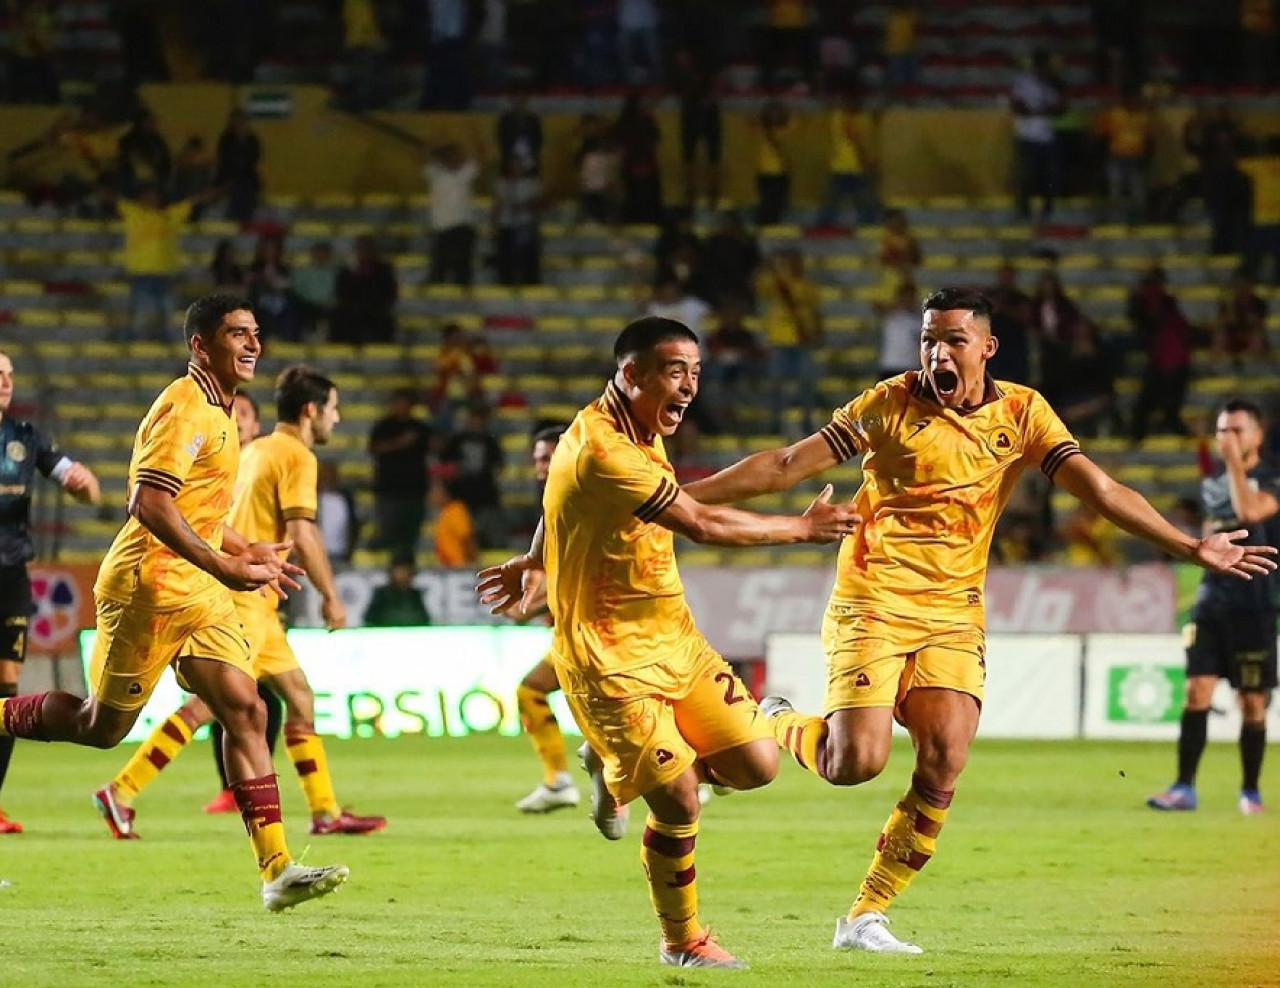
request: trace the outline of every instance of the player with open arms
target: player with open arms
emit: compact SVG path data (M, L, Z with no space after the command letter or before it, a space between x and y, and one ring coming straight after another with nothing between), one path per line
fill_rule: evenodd
M337 388L330 379L303 365L285 368L276 384L277 424L273 432L248 446L240 455L240 468L229 523L247 539L292 543L305 572L322 595L322 615L330 631L346 627L346 612L335 585L323 540L316 525L318 467L313 447L327 443L339 419ZM335 796L323 743L314 729L314 695L280 624L276 595L244 594L236 596L235 611L248 642L255 676L286 702L285 736L287 749L303 788L312 817L312 835L367 833L386 826L384 817L358 817L342 809ZM95 794L95 803L116 838L135 838L133 800L190 741L195 730L214 718L208 706L197 695L158 727L113 780Z
M189 372L162 391L140 424L129 466L129 518L102 562L95 586L96 634L90 669L91 697L84 699L59 691L0 700L0 734L43 741L63 741L100 748L112 748L128 733L167 666L173 665L181 683L204 700L225 728L226 765L259 867L264 905L275 911L330 892L348 877L346 866L311 868L294 863L286 844L277 784L264 736L264 709L257 695L248 646L236 612L233 591L256 594L261 588L298 587L288 574L302 571L281 561L288 542L251 543L227 524L240 451L231 405L237 387L253 378L261 346L250 303L234 296L212 295L197 299L186 311L185 328L191 352Z
M699 812L698 784L703 779L741 790L765 785L775 776L779 757L768 726L745 687L694 626L675 563L673 532L710 545L759 545L833 541L857 527L852 509L828 503L829 489L801 516L769 516L700 504L681 491L662 442L676 431L698 389L700 362L697 337L681 323L651 316L628 325L615 342L616 373L602 397L578 413L554 451L544 497L544 519L529 553L481 572L480 598L501 613L533 597L545 568L547 599L556 624L551 654L559 683L588 742L583 752L593 779L594 819L606 837L616 837L616 808L641 797L650 809L640 851L662 933L660 960L672 966L744 967L719 945L699 920L694 864Z
M899 941L886 927L885 911L931 857L977 728L984 690L984 582L993 528L1022 467L1033 466L1119 527L1205 569L1246 578L1273 570L1272 548L1235 544L1246 532L1221 532L1198 541L1174 529L1138 493L1118 483L1088 459L1044 399L1031 388L991 380L985 367L999 345L990 328L990 305L979 292L945 288L924 301L920 369L881 382L840 409L823 429L790 447L759 453L685 489L690 496L711 503L733 502L785 489L861 454L865 479L854 501L862 524L840 547L836 581L821 629L828 670L824 717L798 713L779 696L761 701L779 742L806 769L834 785L856 785L878 776L888 760L894 718L909 730L917 753L911 787L891 814L849 915L837 920L835 947L918 954L920 947Z
M1239 741L1242 776L1239 810L1247 816L1263 812L1259 783L1266 743L1266 716L1271 694L1277 684L1277 609L1280 580L1276 574L1246 584L1210 570L1203 575L1190 620L1185 630L1187 689L1177 749L1177 781L1168 789L1147 799L1147 805L1156 810L1184 811L1197 809L1196 775L1206 743L1208 719L1217 680L1224 677L1237 692L1242 719ZM1249 529L1248 544L1261 544L1280 538L1280 470L1260 459L1264 433L1261 409L1248 401L1234 400L1225 403L1216 420L1216 442L1224 467L1222 473L1202 480L1201 493L1206 533L1243 527Z
M0 698L17 696L19 673L26 654L28 624L35 607L26 564L35 556L29 527L31 503L37 472L58 484L80 501L99 501L99 482L89 469L64 454L31 423L8 414L13 395L14 369L10 356L0 351ZM4 785L14 745L14 738L0 734L0 789ZM23 827L0 811L0 834L22 833Z

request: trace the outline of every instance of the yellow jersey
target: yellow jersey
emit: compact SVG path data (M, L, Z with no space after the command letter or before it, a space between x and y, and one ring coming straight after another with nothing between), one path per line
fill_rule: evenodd
M468 551L470 542L474 534L474 523L470 512L465 503L457 499L449 501L440 508L435 527L435 548L438 561L445 567L454 568L466 566L474 562Z
M120 200L117 205L124 225L123 261L126 273L132 275L172 275L178 268L179 238L182 226L190 216L192 205L190 199L158 209L151 209L127 200Z
M861 148L866 139L866 129L863 114L838 109L831 112L829 120L831 153L830 169L833 174L860 175L866 171Z
M239 475L235 484L228 525L251 542L280 542L286 538L288 521L298 519L315 520L317 516L317 460L315 454L296 436L278 428L272 433L256 440L245 448L239 457ZM263 596L277 608L279 598L271 594Z
M549 604L555 627L552 649L553 661L585 674L601 676L696 655L706 647L693 622L675 560L673 533L652 521L678 498L679 486L660 437L645 434L633 416L626 398L611 381L602 397L578 413L554 450L544 496L544 552Z
M233 492L239 456L239 440L232 406L222 404L215 380L205 371L191 364L188 375L166 386L146 414L136 434L128 474L128 495L138 483L146 483L173 495L176 506L194 533L214 549L220 550ZM101 564L94 589L95 596L159 611L173 610L199 603L223 587L212 576L170 550L134 518L130 518L116 537Z
M983 589L994 528L1024 466L1037 465L1050 479L1063 462L1081 449L1043 397L1032 388L988 379L983 404L965 414L939 405L920 373L913 370L881 382L836 411L821 433L841 462L863 453L863 482L854 499L863 521L859 531L841 543L831 604L878 611L888 618L898 615L961 620L984 624Z
M1280 224L1280 156L1262 156L1241 159L1238 166L1251 179L1253 196L1253 217L1255 224L1269 226Z

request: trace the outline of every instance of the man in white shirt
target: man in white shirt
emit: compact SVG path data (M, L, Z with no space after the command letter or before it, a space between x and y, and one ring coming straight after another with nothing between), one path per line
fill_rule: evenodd
M433 234L430 275L431 283L449 283L470 287L473 280L473 261L476 235L473 204L474 183L479 173L479 164L460 144L450 143L437 148L422 172L430 188L430 215Z
M1033 54L1031 69L1015 75L1010 96L1016 147L1016 164L1018 177L1017 206L1019 217L1030 217L1030 201L1033 196L1041 197L1041 221L1047 219L1052 211L1054 193L1060 181L1060 167L1054 119L1064 111L1061 89L1052 74L1049 53L1039 49Z
M916 287L911 283L900 285L892 303L883 311L881 327L881 342L878 360L880 379L886 379L917 368L920 362L921 317Z

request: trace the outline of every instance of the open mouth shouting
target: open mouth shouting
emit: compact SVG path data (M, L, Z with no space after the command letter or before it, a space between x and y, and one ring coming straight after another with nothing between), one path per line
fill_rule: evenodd
M672 401L663 405L659 415L661 424L665 428L674 430L682 421L690 403L686 401Z
M959 396L960 388L960 380L958 375L954 370L937 368L933 370L931 375L935 393L944 404L950 404Z

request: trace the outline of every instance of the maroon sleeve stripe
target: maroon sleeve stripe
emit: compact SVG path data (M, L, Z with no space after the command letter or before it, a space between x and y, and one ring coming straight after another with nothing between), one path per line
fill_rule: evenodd
M843 462L857 455L857 448L845 432L833 423L830 423L821 429L820 433L839 460Z
M1046 476L1051 479L1063 463L1068 459L1083 452L1075 441L1069 440L1063 442L1052 448L1042 461L1041 469Z
M317 516L315 510L308 508L299 508L283 509L282 516L285 521L300 520L315 521Z
M644 522L650 522L659 515L679 497L679 487L664 478L660 483L653 495L633 512L638 519Z
M144 483L175 495L180 491L183 483L179 478L160 470L145 468L137 470L136 479L137 483Z

